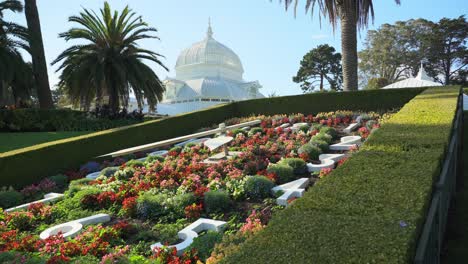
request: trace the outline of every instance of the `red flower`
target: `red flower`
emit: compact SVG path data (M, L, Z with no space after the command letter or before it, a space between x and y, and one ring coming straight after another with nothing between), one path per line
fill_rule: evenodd
M329 175L332 171L332 169L330 168L325 168L321 170L319 176L319 178L323 178Z
M203 210L203 206L202 204L198 204L198 205L194 203L194 204L186 206L184 210L186 218L189 219L197 219L200 217L201 213Z

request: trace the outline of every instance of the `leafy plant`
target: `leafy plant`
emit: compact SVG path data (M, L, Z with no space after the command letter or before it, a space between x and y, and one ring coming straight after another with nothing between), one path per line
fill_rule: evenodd
M18 192L11 188L5 188L7 189L0 190L0 207L5 208L9 208L20 204L23 200L23 195L19 192Z
M205 192L204 201L204 206L207 213L210 213L223 212L229 209L231 204L231 201L228 193L222 190L212 190L206 193Z
M294 175L295 174L303 174L307 172L307 168L306 163L303 159L297 158L287 158L280 160L279 164L283 165L287 165L293 168Z
M207 233L202 235L195 238L192 243L187 249L188 251L195 250L197 251L197 254L199 258L203 261L205 261L211 254L214 248L217 243L221 242L223 235L223 233L210 230Z
M278 183L280 184L285 183L291 181L295 179L294 168L285 163L279 163L277 164L270 164L267 169L268 173L273 173L276 175Z
M274 186L274 184L271 180L264 176L261 176L257 175L255 176L249 176L246 182L245 186L245 190L247 197L254 201L258 201L271 196L271 190ZM292 167L291 170L292 172Z
M309 143L302 146L298 149L298 153L301 154L307 154L308 157L312 160L318 160L320 154L322 154L322 150L317 146L313 145L310 143Z

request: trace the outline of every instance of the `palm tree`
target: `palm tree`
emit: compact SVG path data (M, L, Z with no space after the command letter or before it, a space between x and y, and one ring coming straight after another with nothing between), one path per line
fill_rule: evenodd
M46 60L45 57L40 22L36 2L36 0L25 0L25 13L30 37L29 41L32 60L33 71L36 85L38 98L40 107L47 109L53 108L53 104L51 92L49 84Z
M23 59L20 51L21 49L29 51L28 43L29 39L28 32L26 28L15 23L4 21L4 12L8 11L15 12L22 12L23 8L21 2L14 0L0 1L0 103L1 105L14 103L8 100L8 98L13 97L15 104L19 104L20 101L24 101L30 99L32 85L29 81L31 76L30 67Z
M64 88L73 102L80 103L82 107L89 108L90 103L95 99L97 105L101 104L104 97L108 97L109 106L113 112L117 112L121 106L127 107L130 90L132 88L141 111L143 100L147 99L150 110L154 110L156 103L161 100L165 87L154 72L143 60L151 61L168 70L159 59L162 55L139 47L137 41L150 38L160 39L151 33L156 32L155 28L150 27L127 6L120 13L111 11L109 4L105 1L104 8L100 10L101 17L92 11L85 9L77 16L70 17L69 21L81 25L59 35L67 41L72 40L87 40L86 44L72 46L59 55L53 64L62 62L57 71L62 71L59 85Z
M346 91L357 90L358 86L358 69L357 42L357 30L367 26L370 16L372 20L374 19L373 0L306 0L305 10L313 13L315 5L318 5L320 16L327 17L334 29L335 29L338 21L340 22L341 28L341 37L343 80L343 89ZM295 10L297 10L299 0L284 0L286 10L294 3ZM400 4L400 0L395 0L396 4Z

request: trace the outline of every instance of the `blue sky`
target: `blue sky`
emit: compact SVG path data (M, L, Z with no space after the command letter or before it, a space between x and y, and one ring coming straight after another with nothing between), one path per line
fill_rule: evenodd
M168 0L108 0L112 8L120 10L127 4L147 22L158 29L161 40L141 41L141 46L165 55L164 63L171 70L167 72L155 66L155 70L162 79L168 76L175 76L174 66L179 52L205 36L209 16L211 20L215 38L235 51L241 59L245 70L244 79L250 81L259 80L263 87L261 91L266 95L275 92L280 95L301 94L300 86L292 82L292 77L297 71L302 56L317 45L326 43L340 50L339 28L334 34L332 29L324 20L320 28L318 15L311 18L310 14L304 14L303 5L299 5L296 19L291 9L287 14L277 0ZM436 21L443 17L456 17L468 13L468 2L464 0L448 0L444 1L428 0L402 0L400 7L390 0L374 0L376 17L374 23L369 25L369 29L376 29L380 24L415 18L423 18ZM47 61L50 63L62 51L71 44L59 39L58 34L73 26L67 21L69 16L78 14L83 7L97 10L103 6L103 0L71 0L66 1L48 0L37 1L40 14ZM49 66L49 77L52 85L57 83L58 76L55 72L56 66ZM14 15L6 14L8 19L25 24L24 14ZM366 35L365 29L358 38L359 48Z

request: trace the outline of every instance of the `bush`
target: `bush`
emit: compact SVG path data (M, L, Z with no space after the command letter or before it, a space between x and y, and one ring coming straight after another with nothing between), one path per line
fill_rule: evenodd
M332 138L336 138L337 136L337 132L335 128L326 126L320 129L320 134L322 133L330 135Z
M317 140L324 141L328 144L331 144L332 140L332 136L328 134L326 134L322 132L321 132L317 134L313 136L312 136L311 140Z
M100 174L100 176L104 176L109 177L113 176L119 169L119 167L108 167L104 169L103 169Z
M44 257L37 256L30 253L11 251L7 252L0 252L0 263L5 264L15 264L19 263L26 264L46 264L48 260ZM91 262L86 262L89 263Z
M280 161L279 164L286 165L287 165L293 168L294 175L295 174L303 174L307 172L307 167L306 163L303 159L297 158L285 158Z
M428 89L404 106L398 113L394 115L345 163L333 171L330 176L322 179L291 206L276 214L265 229L241 245L241 249L224 259L222 263L302 263L306 258L317 263L413 263L415 251L422 230L432 197L434 183L438 180L452 130L452 124L459 94L459 88L442 87ZM315 245L320 245L320 251L309 249Z
M137 202L137 214L139 218L144 219L156 219L167 214L165 207L165 204L169 197L167 194L160 193L154 194L150 192L146 192L138 197Z
M50 180L55 183L57 187L61 189L66 187L68 183L68 178L67 176L62 174L57 174L59 175L56 175L49 177Z
M114 173L114 176L119 180L126 180L132 177L133 177L134 173L135 173L135 169L132 167L126 167L126 168L118 170L118 171Z
M7 209L8 208L19 205L23 200L23 196L21 193L14 190L10 188L5 190L0 190L0 207Z
M204 198L204 206L207 213L223 212L229 209L231 201L228 193L222 190L212 190L210 191L205 193Z
M294 168L286 164L269 164L267 170L269 173L273 173L276 175L278 184L282 184L294 180L295 178Z
M154 163L155 161L164 162L165 158L161 156L157 155L150 155L149 157L148 155L145 161L147 163Z
M8 226L12 229L16 229L20 231L24 231L29 230L33 227L34 221L34 216L31 212L23 211L19 211L17 212L13 212L9 213L7 218L9 218L8 222Z
M318 147L323 152L327 152L329 149L329 144L326 142L325 141L314 138L310 141L310 144Z
M143 167L145 166L145 162L143 161L132 159L125 163L126 166L129 167L133 167L131 168L138 167Z
M257 175L255 176L248 176L248 178L245 184L245 192L248 198L252 199L250 200L258 201L262 200L271 196L271 190L274 186L274 183L270 180L264 176L261 176Z
M231 131L232 135L232 137L234 137L235 138L237 134L242 134L246 136L247 136L248 133L245 131L241 129L235 129Z
M193 193L185 193L183 194L179 194L173 197L171 201L171 206L170 206L173 212L177 215L176 218L180 218L184 216L185 214L184 209L189 205L196 203L197 199Z
M314 145L310 143L309 143L302 146L298 149L298 153L300 154L304 154L303 153L308 155L309 159L314 160L318 160L320 154L322 154L322 150L317 146Z
M309 126L307 125L302 125L299 129L299 130L305 132L303 133L307 133L309 130Z
M248 135L249 137L254 135L258 133L262 134L263 133L263 129L260 127L255 127L251 129L250 130L248 133Z
M187 249L188 253L189 252L193 249L197 250L198 256L202 261L206 261L206 260L211 254L214 248L217 243L221 242L223 235L222 233L210 230L205 234L195 238L192 243Z
M157 240L163 244L167 244L171 245L176 243L179 239L177 235L179 231L185 227L185 221L177 221L176 223L164 224L156 224L152 229L152 231L156 233L155 234L157 238Z

